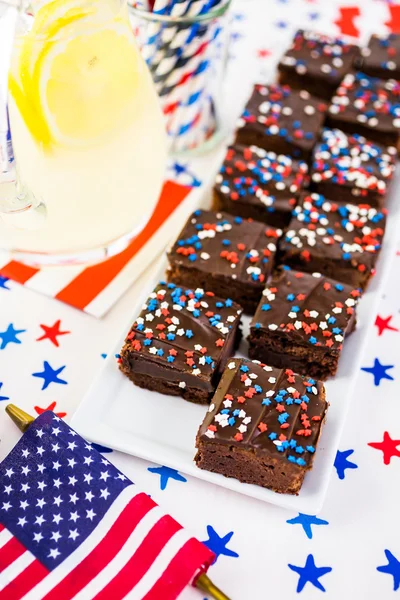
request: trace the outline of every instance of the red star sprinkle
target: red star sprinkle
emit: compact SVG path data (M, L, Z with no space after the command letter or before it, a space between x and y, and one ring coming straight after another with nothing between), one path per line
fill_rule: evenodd
M70 333L70 331L61 331L60 328L61 320L57 320L52 326L48 326L41 324L40 325L44 332L44 334L35 341L40 341L48 339L57 347L59 347L59 343L57 339L58 336L65 335Z
M34 409L38 415L40 415L46 411L50 410L51 411L55 412L56 417L57 416L61 418L65 417L68 414L65 412L56 412L54 410L56 406L56 401L53 401L48 407L44 408L42 408L38 406L34 406Z
M374 325L378 328L378 336L381 336L385 330L395 331L399 330L395 327L394 327L389 324L391 320L393 317L393 315L391 315L386 318L382 318L381 316L377 315Z
M396 440L392 439L387 431L384 431L383 442L372 442L367 444L374 449L381 450L383 453L383 461L385 465L389 465L392 457L400 457L400 450L396 447L400 446L400 439Z

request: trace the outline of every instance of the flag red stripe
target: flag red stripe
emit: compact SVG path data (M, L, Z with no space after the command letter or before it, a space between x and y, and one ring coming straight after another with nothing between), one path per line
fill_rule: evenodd
M5 526L0 523L0 532L4 530L5 528Z
M126 564L102 591L95 596L94 600L118 600L125 597L140 580L147 571L169 539L178 531L183 527L168 515L164 515L154 526L142 542L140 546Z
M0 600L18 600L26 594L48 575L49 571L37 560L35 560L23 571L0 592Z
M132 532L143 518L155 504L146 493L140 493L131 500L121 513L110 529L100 542L82 562L66 575L66 577L47 594L42 600L68 600L76 594L94 578L113 558L120 550Z
M26 551L25 547L13 536L0 550L0 573Z
M149 592L144 596L142 600L158 600L166 598L176 598L192 580L195 575L200 571L202 567L206 570L216 556L203 544L194 538L191 538L178 552L173 558L164 572L157 581Z
M139 251L149 240L186 197L192 188L182 186L170 181L166 181L163 188L160 198L152 216L146 226L124 251L99 264L87 268L68 285L56 295L56 298L77 308L83 309L112 281L121 270Z

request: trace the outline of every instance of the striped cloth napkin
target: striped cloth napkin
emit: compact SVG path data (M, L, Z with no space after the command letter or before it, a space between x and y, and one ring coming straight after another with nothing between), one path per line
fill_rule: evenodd
M85 268L80 266L66 267L46 267L39 269L27 266L0 254L0 275L14 280L28 288L60 300L96 317L102 317L141 274L163 251L171 238L172 232L178 230L185 217L196 204L198 197L198 188L180 184L167 179L153 214L143 231L134 239L124 251L99 264Z

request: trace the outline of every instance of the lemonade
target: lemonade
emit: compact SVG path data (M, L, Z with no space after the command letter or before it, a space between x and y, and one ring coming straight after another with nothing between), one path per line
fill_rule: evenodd
M166 154L163 118L149 72L136 47L125 4L116 0L52 0L43 4L36 13L30 32L17 36L9 79L9 112L14 150L20 181L40 204L38 211L30 209L22 220L15 214L10 225L9 219L0 220L0 247L36 253L71 254L106 247L111 243L141 229L151 214L158 199L164 173Z

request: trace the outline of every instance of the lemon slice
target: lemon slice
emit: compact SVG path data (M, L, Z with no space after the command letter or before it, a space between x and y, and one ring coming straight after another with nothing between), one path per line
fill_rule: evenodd
M122 127L128 114L133 108L138 85L138 78L143 65L135 45L130 28L125 24L116 24L92 33L81 33L75 37L47 44L37 60L32 79L32 99L48 128L55 145L87 145L107 133L116 131Z

